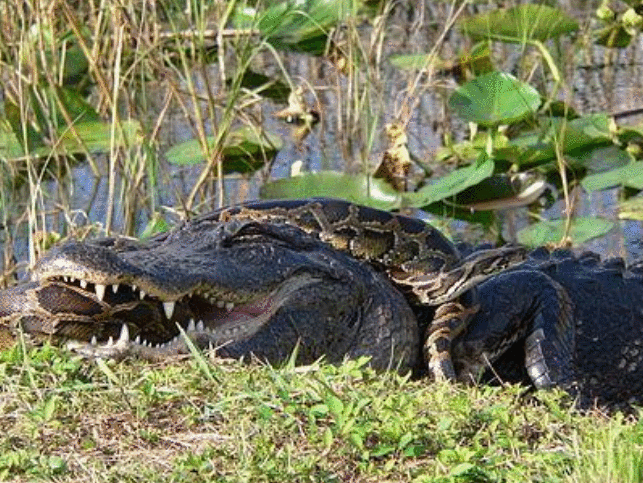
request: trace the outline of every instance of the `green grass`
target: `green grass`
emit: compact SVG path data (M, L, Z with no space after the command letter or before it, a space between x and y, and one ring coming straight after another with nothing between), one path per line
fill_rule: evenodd
M248 364L206 358L202 361L193 358L157 366L137 361L114 364L87 363L53 347L23 351L18 348L4 352L0 359L1 394L0 399L0 480L113 481L294 481L317 482L372 481L457 482L591 481L612 482L641 481L643 428L640 423L620 415L582 414L574 410L568 397L558 392L545 392L526 397L522 387L467 387L410 380L391 373L377 374L364 366L364 361L351 361L339 367L322 364L304 367L273 368L255 362Z

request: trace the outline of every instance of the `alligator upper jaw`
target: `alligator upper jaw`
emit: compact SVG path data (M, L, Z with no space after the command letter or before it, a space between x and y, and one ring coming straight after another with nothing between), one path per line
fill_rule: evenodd
M81 315L73 313L73 307L49 307L48 312L55 313L60 322L52 325L66 328L64 336L53 329L51 335L69 339L68 347L87 357L120 359L130 355L153 360L161 359L169 355L187 353L189 348L180 330L199 347L215 347L251 337L267 324L279 309L285 305L302 289L320 281L319 277L303 272L292 275L264 292L254 294L251 300L246 294L233 297L224 290L208 289L209 298L205 297L205 289L201 287L175 301L164 301L133 286L110 284L96 284L63 276L48 281L44 280L30 291L28 297L33 301L43 290L55 288L58 292L67 291L82 294L89 301L101 306L101 310L90 317L84 316L82 321L73 320ZM142 306L149 314L142 323L137 317ZM163 330L148 331L149 325L160 326ZM86 335L92 324L95 330L90 338ZM44 299L53 304L54 297L49 296ZM149 316L154 320L154 324L150 324ZM78 331L74 332L74 323Z

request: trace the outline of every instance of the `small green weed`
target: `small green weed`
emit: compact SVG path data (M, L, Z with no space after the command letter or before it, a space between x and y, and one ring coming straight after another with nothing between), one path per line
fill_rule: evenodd
M309 366L276 368L255 363L245 364L203 357L155 366L137 361L109 365L108 373L100 365L85 363L56 348L29 349L21 358L11 351L1 354L2 390L0 409L0 476L4 479L56 479L60 481L189 481L367 481L461 482L586 481L641 482L643 426L635 420L617 414L607 418L599 413L581 414L574 410L568 397L559 391L539 393L527 401L522 387L472 387L416 381L391 373L375 373L361 360L332 366L320 363Z

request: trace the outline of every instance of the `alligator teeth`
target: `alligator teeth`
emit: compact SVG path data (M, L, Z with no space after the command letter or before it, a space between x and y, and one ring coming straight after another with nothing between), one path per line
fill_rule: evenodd
M218 308L224 308L225 304L225 302L221 300L218 300L216 304Z
M119 284L112 284L112 291L115 295L117 293L119 288Z
M81 279L80 282L80 286L82 289L86 289L88 283L87 282L87 281Z
M204 324L205 323L201 320L200 319L196 325L196 330L199 332L203 332L205 328Z
M135 338L134 343L138 345L140 344L141 340L140 334Z
M225 306L226 310L230 311L234 309L234 303L230 302L229 302L225 304Z
M114 341L112 336L110 336L107 342L106 347L110 347L114 345Z
M94 346L97 345L97 338L95 334L91 339L90 344Z
M164 310L167 320L171 320L175 307L175 302L164 302L163 305Z
M64 282L69 283L69 278L68 276L64 276L62 277Z
M105 294L106 286L102 284L95 284L95 290L97 297L100 301L103 301Z
M137 286L133 284L131 286L131 290L134 292L136 292L137 288Z
M143 290L140 290L139 296L141 301L142 300L143 300L146 294Z
M123 324L121 328L120 337L119 335L118 343L123 343L125 344L129 342L129 331L128 326L127 324Z
M187 332L192 332L196 331L196 328L195 321L192 317L189 321L187 329Z

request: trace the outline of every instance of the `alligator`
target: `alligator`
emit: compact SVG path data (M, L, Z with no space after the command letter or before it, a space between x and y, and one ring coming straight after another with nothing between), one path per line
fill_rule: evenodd
M52 250L35 264L30 282L10 289L0 296L0 324L10 332L19 326L31 336L94 342L107 341L109 346L75 349L116 358L128 353L153 359L186 350L180 329L199 344L217 346L221 354L235 356L250 352L267 360L279 360L298 343L303 363L323 354L330 360L362 353L392 361L401 368L416 367L421 359L434 377L456 378L449 355L450 342L475 310L475 284L509 264L524 258L526 250L520 246L480 251L462 261L456 248L436 229L418 220L333 199L255 202L215 211L142 243L123 238L68 243ZM415 323L409 332L406 314L410 309ZM338 339L349 345L327 346ZM384 367L384 361L373 360L373 366ZM425 340L418 357L417 343Z
M511 381L526 381L541 389L557 385L578 396L585 405L592 401L609 404L641 400L640 353L643 311L637 304L643 291L641 265L626 267L619 261L602 263L592 254L576 258L568 252L529 251L515 246L475 251L465 258L439 231L419 220L336 200L258 201L224 209L188 221L173 230L143 242L117 238L62 244L38 260L30 281L0 292L0 327L11 336L19 329L34 339L66 340L80 353L94 357L138 356L155 359L189 351L189 344L215 348L219 356L239 358L250 355L272 362L284 361L295 353L299 363L309 363L323 356L330 362L340 362L346 357L370 356L372 367L466 381L495 377Z
M581 407L600 406L625 409L636 403L643 404L643 260L627 266L621 258L602 260L596 253L586 252L576 257L571 251L540 248L531 252L525 260L484 281L477 286L479 309L467 322L466 331L454 339L450 350L456 372L460 380L498 377L505 382L527 382L540 389L558 386L573 394Z

